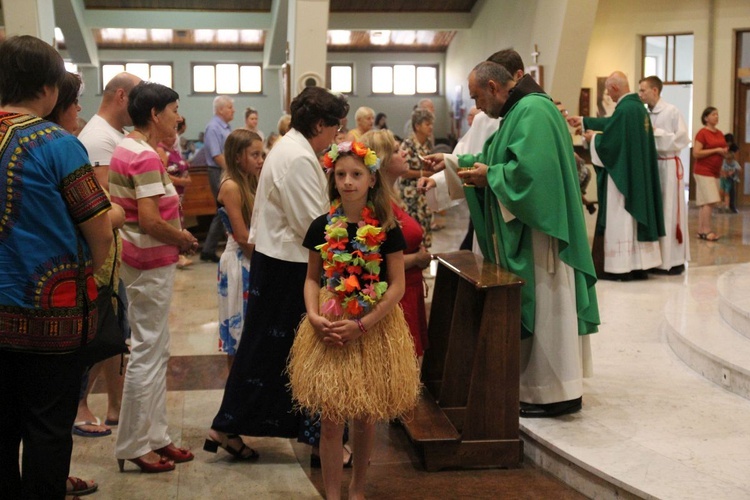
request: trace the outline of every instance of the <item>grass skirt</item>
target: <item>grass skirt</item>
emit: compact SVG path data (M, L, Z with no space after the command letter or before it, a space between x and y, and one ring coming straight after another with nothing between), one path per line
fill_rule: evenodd
M362 419L372 421L382 421L396 418L415 406L420 392L419 367L414 348L414 343L400 305L396 307L365 334L342 347L326 345L314 330L307 317L303 318L290 353L288 369L293 398L297 407L338 423L342 423L350 419ZM321 289L320 303L330 298L330 292ZM342 317L327 317L334 322Z

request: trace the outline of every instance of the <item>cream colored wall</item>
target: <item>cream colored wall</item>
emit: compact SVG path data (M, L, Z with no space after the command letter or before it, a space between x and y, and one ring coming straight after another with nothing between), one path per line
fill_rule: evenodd
M453 103L456 85L462 85L464 104L467 110L475 103L468 98L467 78L474 66L498 50L513 47L522 57L526 65L530 64L533 44L529 39L529 34L533 28L534 17L533 13L536 9L537 0L530 0L526 2L519 2L512 0L479 0L473 11L475 19L470 30L459 31L451 43L446 54L446 98ZM542 55L541 64L549 55L541 47Z
M734 31L740 29L750 29L750 3L746 0L716 0L712 2L703 0L630 0L625 3L620 0L600 0L588 53L581 87L592 88L591 114L596 112L595 103L596 77L609 75L613 70L622 70L628 75L632 89L637 86L637 81L645 75L641 75L642 35L694 33L693 130L701 129L700 114L707 105L716 106L720 111L721 120L719 128L729 131L732 127L733 97ZM711 37L712 18L715 29Z
M475 19L471 30L459 31L450 46L446 56L446 78L447 98L452 102L456 85L462 85L464 102L467 109L474 104L469 98L466 80L472 68L493 53L504 48L513 47L522 57L527 67L533 64L531 54L536 44L540 53L538 64L544 68L544 88L549 94L566 103L577 102L586 58L588 44L599 0L531 0L524 2L509 0L478 1L473 12Z

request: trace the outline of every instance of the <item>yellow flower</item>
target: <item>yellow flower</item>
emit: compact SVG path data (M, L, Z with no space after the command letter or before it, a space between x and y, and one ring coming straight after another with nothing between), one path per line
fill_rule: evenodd
M364 158L364 162L367 167L377 164L377 156L373 150L369 148Z

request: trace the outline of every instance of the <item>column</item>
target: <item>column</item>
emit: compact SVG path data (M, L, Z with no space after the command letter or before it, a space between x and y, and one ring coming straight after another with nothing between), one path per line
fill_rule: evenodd
M329 0L289 0L289 22L288 26L289 60L291 64L291 99L307 86L325 86L327 51L327 33L329 13Z
M6 0L3 4L3 11L6 36L19 35L31 35L41 39L54 46L54 31L55 27L54 10L54 0Z

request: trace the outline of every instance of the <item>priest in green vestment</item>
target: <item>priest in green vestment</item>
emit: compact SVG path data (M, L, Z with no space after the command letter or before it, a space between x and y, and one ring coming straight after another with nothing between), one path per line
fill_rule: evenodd
M597 185L600 208L597 220L594 250L594 258L600 278L623 280L647 278L646 270L660 266L662 261L658 238L665 236L664 221L657 155L652 125L646 109L636 93L631 93L627 78L622 72L616 71L607 78L605 86L611 98L617 103L612 116L600 118L586 117L573 117L568 120L573 126L583 125L585 138L590 146L592 159L597 173Z
M522 289L522 326L520 392L522 417L549 417L578 411L581 407L583 387L582 378L591 374L591 354L588 334L596 332L600 323L595 288L596 278L589 248L571 139L563 117L549 96L527 75L515 84L510 74L501 66L491 62L482 62L469 75L469 90L478 107L492 118L503 117L499 130L489 138L479 155L429 155L426 162L436 165L445 160L446 176L459 177L469 185L464 190L483 257L525 279L526 283Z

